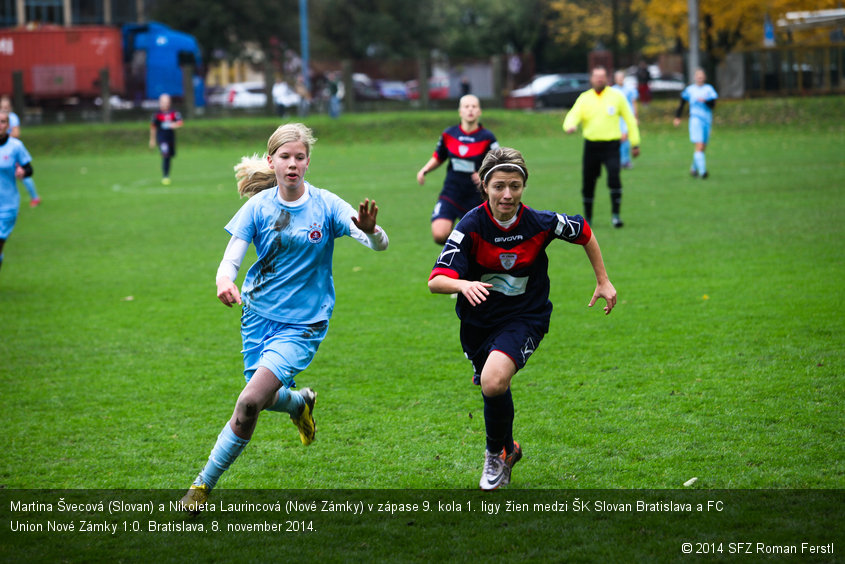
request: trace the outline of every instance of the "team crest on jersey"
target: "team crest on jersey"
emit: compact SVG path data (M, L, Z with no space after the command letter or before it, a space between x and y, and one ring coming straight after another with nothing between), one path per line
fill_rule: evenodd
M466 145L461 144L458 149L460 156L464 156L468 153L469 149L470 148Z
M321 227L318 223L313 223L309 229L308 235L308 239L310 243L316 244L321 242L323 238Z
M514 265L517 259L517 253L500 253L499 257L502 267L506 270L510 270Z

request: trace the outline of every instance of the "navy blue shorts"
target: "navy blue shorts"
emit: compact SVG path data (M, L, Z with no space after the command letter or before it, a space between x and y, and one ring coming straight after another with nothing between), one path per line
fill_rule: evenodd
M176 147L174 142L161 141L159 144L159 149L162 157L175 157L176 153Z
M460 335L461 344L465 354L472 363L475 375L480 375L491 351L498 351L508 356L517 367L517 371L523 368L549 329L549 319L514 319L492 328L485 328L461 322Z
M483 203L480 193L474 189L461 194L451 191L444 191L440 194L431 216L431 221L438 219L447 219L453 221L462 218L467 212Z

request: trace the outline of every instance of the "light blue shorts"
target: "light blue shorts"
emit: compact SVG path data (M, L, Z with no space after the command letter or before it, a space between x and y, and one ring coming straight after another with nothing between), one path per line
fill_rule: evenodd
M690 141L693 143L709 143L711 124L701 119L692 117L689 120L689 131Z
M15 209L10 210L0 211L0 239L6 240L10 235L15 225L17 217L17 210Z
M288 324L266 319L244 305L241 329L243 344L244 374L247 383L259 367L264 367L270 370L286 388L296 387L294 377L308 367L327 333L328 321L319 322L314 324Z

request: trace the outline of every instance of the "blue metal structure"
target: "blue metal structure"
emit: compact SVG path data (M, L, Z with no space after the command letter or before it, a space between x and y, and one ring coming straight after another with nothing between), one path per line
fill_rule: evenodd
M195 71L193 78L195 106L200 107L205 105L203 81L199 72L202 66L202 58L198 43L193 36L170 28L158 22L151 22L143 24L125 24L122 29L124 61L127 72L127 88L133 98L156 99L160 94L165 93L179 97L184 95L181 65L187 63L193 64Z

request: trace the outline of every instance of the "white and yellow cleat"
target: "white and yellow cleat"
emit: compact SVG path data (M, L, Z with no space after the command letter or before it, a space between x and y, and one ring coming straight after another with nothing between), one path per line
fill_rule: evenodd
M307 446L311 444L315 438L316 426L313 416L313 412L316 400L316 392L309 388L304 388L300 393L305 401L301 412L297 417L291 416L291 419L294 424L298 428L302 444Z
M185 496L181 499L181 503L184 510L194 517L201 512L211 493L211 488L205 484L192 484Z

